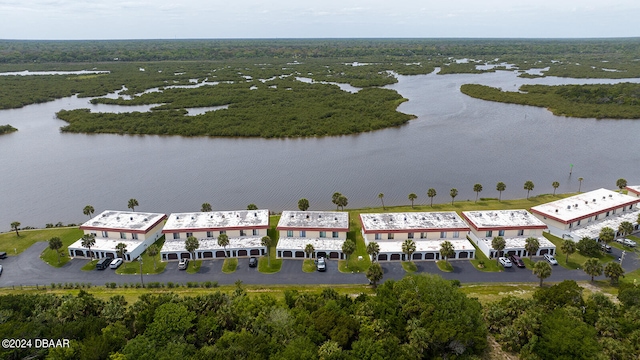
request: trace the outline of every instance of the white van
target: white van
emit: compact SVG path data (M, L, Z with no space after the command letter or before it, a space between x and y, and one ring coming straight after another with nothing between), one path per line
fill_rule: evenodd
M124 261L120 258L115 258L110 264L110 268L113 269L117 269L123 262Z

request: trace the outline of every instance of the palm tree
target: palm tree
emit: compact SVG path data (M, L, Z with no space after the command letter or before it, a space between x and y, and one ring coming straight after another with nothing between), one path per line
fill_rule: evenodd
M500 252L504 250L506 246L506 242L503 237L499 236L497 236L492 239L492 243L491 244L493 249L497 250L496 256L496 260L498 263L498 259L501 255Z
M524 185L524 189L527 190L527 198L528 200L529 196L530 191L534 189L534 183L532 181L528 180L527 180Z
M206 202L202 204L201 208L201 212L210 212L212 211L212 207L210 203L206 203Z
M604 268L604 273L605 277L609 278L611 282L611 285L615 285L618 281L621 276L624 277L624 271L620 264L617 262L613 262L614 261L607 263L607 264Z
M623 237L627 235L632 233L634 229L634 227L632 223L628 221L622 221L624 222L620 223L618 230L621 234Z
M621 190L627 186L627 181L625 180L627 179L621 178L616 181L616 185L620 190L621 193L623 191Z
M247 210L256 210L258 209L257 205L256 205L252 203L247 206Z
M156 270L156 256L159 252L159 249L157 245L156 244L152 244L152 245L148 247L146 251L148 256L152 258L153 260L154 266L154 270Z
M529 255L530 261L532 257L532 255L537 253L540 247L540 244L538 239L534 237L528 237L525 241L525 249Z
M377 257L380 251L380 247L378 243L374 241L373 241L368 244L366 248L367 254L371 256L372 262L373 262L377 261Z
M583 177L579 177L578 179L579 183L579 187L578 192L579 194L581 190L581 185L584 179Z
M298 201L298 207L301 211L305 211L310 207L309 200L305 198L303 198Z
M86 215L90 218L95 211L94 207L90 205L86 205L83 209L83 214Z
M450 191L450 195L452 198L452 205L454 204L454 200L455 198L458 194L458 190L456 188L452 188Z
M541 288L543 284L543 280L547 278L551 275L552 271L551 265L548 262L544 261L539 261L534 264L533 270L533 274L537 276L540 280L540 286Z
M307 258L311 258L313 256L311 256L315 251L315 249L313 245L311 244L307 244L305 247L305 253L307 256Z
M386 210L386 208L385 208L383 199L384 195L383 193L379 193L378 196L378 197L381 201L382 202L383 210Z
M448 262L448 258L454 257L455 255L455 251L453 246L451 242L449 241L445 241L441 243L440 250L440 255L444 258L446 262Z
M561 184L557 181L553 181L555 182L552 182L552 186L554 189L553 195L554 197L557 189L560 185Z
M598 237L600 241L602 241L606 244L614 240L615 236L615 232L612 228L608 227L603 227L600 232Z
M478 183L475 183L473 187L473 191L477 193L476 198L476 202L475 200L476 204L478 199L479 194L483 189L482 185Z
M224 234L220 234L217 239L217 243L218 245L223 247L224 249L225 257L228 257L228 255L226 251L226 246L230 245L229 244L229 239L227 235L223 233Z
M498 182L496 186L496 190L499 191L499 203L501 200L501 193L506 190L506 184L503 182Z
M377 283L383 278L383 271L381 265L378 263L372 263L366 272L366 276L367 278L373 286L375 288L377 287Z
M417 199L417 195L415 193L410 193L408 196L408 198L411 202L411 206L413 210L414 207L414 200Z
M189 236L185 241L185 249L190 253L193 260L197 259L196 258L195 256L195 252L199 247L199 242L197 238L193 236ZM193 261L193 265L195 269L195 261Z
M346 239L343 244L342 247L342 251L347 257L347 268L348 266L349 256L354 253L356 249L356 245L354 241L350 239Z
M60 263L60 250L63 246L62 240L58 237L52 237L49 241L49 248L57 253L58 257L58 266Z
M585 262L583 266L584 268L583 269L585 273L591 276L591 282L593 282L595 276L599 276L601 275L603 271L603 267L601 263L595 258L591 258L586 261Z
M93 260L93 254L91 250L91 247L95 245L95 235L93 234L84 234L81 239L82 239L81 246L87 248L88 248L90 255L91 260Z
M132 198L128 200L128 208L129 208L133 211L135 211L135 207L140 205L139 204L137 200L138 199Z
M15 230L17 237L19 237L20 236L18 230L21 224L20 222L16 221L15 221L11 223L11 228Z
M117 253L117 254L120 258L124 259L124 255L127 251L127 244L121 242L116 245L115 249Z
M430 206L433 207L433 199L437 194L435 189L433 188L429 188L427 192L427 195L431 200Z
M271 245L272 245L272 240L269 236L265 236L261 238L261 245L265 247L266 247L267 251L268 266L270 269L270 254L269 250Z
M403 253L407 255L406 260L409 261L411 260L411 256L416 250L416 246L415 242L411 239L406 239L402 244L402 249Z
M340 206L341 210L344 210L344 207L348 205L348 200L346 196L342 195L340 195L340 196L337 200L337 206Z
M338 205L338 200L342 194L338 192L335 192L332 196L332 203L336 205L336 210L338 210L339 204Z
M573 240L569 239L565 239L562 244L561 246L561 250L566 254L566 262L568 262L568 257L576 251L576 244Z

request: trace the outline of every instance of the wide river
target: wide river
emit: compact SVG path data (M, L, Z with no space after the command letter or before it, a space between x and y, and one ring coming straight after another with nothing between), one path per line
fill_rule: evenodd
M602 187L615 188L616 178L626 178L630 184L640 184L640 120L604 120L557 117L542 108L488 102L471 98L459 92L460 84L479 83L515 91L520 84L611 83L625 81L640 82L640 79L614 80L586 80L556 78L520 79L511 70L482 74L400 76L397 84L387 86L409 99L397 110L418 116L405 126L352 136L299 139L188 138L174 136L134 136L67 134L58 131L66 123L54 117L59 109L91 108L95 111L122 111L122 107L94 106L88 103L89 99L67 98L17 109L0 111L0 124L11 124L20 131L0 137L0 231L9 230L11 221L19 221L24 226L44 227L45 223L78 223L88 219L81 212L85 205L92 204L98 213L106 209L126 210L128 198L136 198L141 205L135 210L167 213L199 210L202 202L209 202L216 210L243 209L251 202L275 212L297 208L297 201L303 197L309 199L312 210L332 209L331 196L336 190L349 198L348 208L380 206L378 194L383 192L385 205L409 204L407 197L412 192L418 195L417 203L428 203L427 188L437 189L436 203L451 201L449 190L455 187L460 192L455 201L474 200L473 184L480 183L484 188L480 197L497 197L496 182L503 181L507 187L502 198L525 197L524 182L531 179L536 186L531 195L553 192L552 181L560 181L558 192L578 191L578 177L583 177L582 191ZM123 111L144 111L149 107L134 107Z

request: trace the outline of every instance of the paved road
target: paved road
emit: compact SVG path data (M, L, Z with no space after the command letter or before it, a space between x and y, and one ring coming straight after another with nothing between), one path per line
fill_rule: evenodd
M316 272L310 273L302 272L302 260L284 260L281 270L274 274L261 274L256 268L248 268L248 259L239 259L237 270L231 274L225 274L221 271L223 260L204 260L198 274L188 274L177 269L177 262L168 262L164 273L153 275L144 275L144 282L178 283L216 281L221 285L234 283L239 280L246 284L363 284L369 283L364 274L339 273L337 261L331 260L327 261L327 271L323 273ZM108 269L101 271L82 271L81 267L86 264L87 260L73 259L60 268L54 268L38 259L43 250L49 245L45 242L38 242L19 255L0 260L4 270L0 278L0 287L7 287L25 285L49 285L53 283L89 283L102 286L106 283L140 283L140 275L117 275L114 270ZM454 269L451 273L441 272L433 261L417 261L418 272L438 274L447 279L457 279L464 283L489 282L536 282L540 280L528 269L510 268L500 272L480 272L468 261L451 261ZM570 270L554 265L551 277L545 280L553 282L567 279L578 280L587 280L591 278L580 270ZM399 262L381 262L384 273L383 280L392 279L400 280L406 273ZM640 268L640 261L635 253L627 252L623 265L627 270ZM621 251L613 247L613 255L619 257Z

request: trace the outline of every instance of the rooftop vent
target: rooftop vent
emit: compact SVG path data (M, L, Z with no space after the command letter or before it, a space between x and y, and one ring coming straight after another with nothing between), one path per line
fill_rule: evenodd
M604 195L602 198L603 200L607 198L605 197Z
M595 203L596 201L596 199L591 200Z
M306 218L309 219L311 217L308 215L306 215Z
M181 218L178 216L176 216L176 219L179 220Z
M223 215L220 217L225 218L225 216Z
M133 217L130 217L130 220L133 221Z
M213 215L210 215L210 218L213 219Z
M407 219L408 218L404 217L404 221L407 221Z
M257 217L257 213L254 212L254 217Z
M239 214L236 214L236 217L239 217Z
M116 220L119 220L121 218L117 217L116 216Z
M585 204L588 204L588 201L585 201Z
M612 194L609 194L609 197L612 198Z
M108 215L106 214L102 214L102 217L106 217Z
M289 217L294 218L294 215L292 215Z
M570 204L569 206L568 204L567 209L569 209L570 211L571 207Z
M556 214L558 211L558 209L555 209Z
M424 217L422 217L423 222L425 220L427 219Z
M322 218L322 215L318 215L319 218Z
M336 216L334 219L336 222L338 220Z

